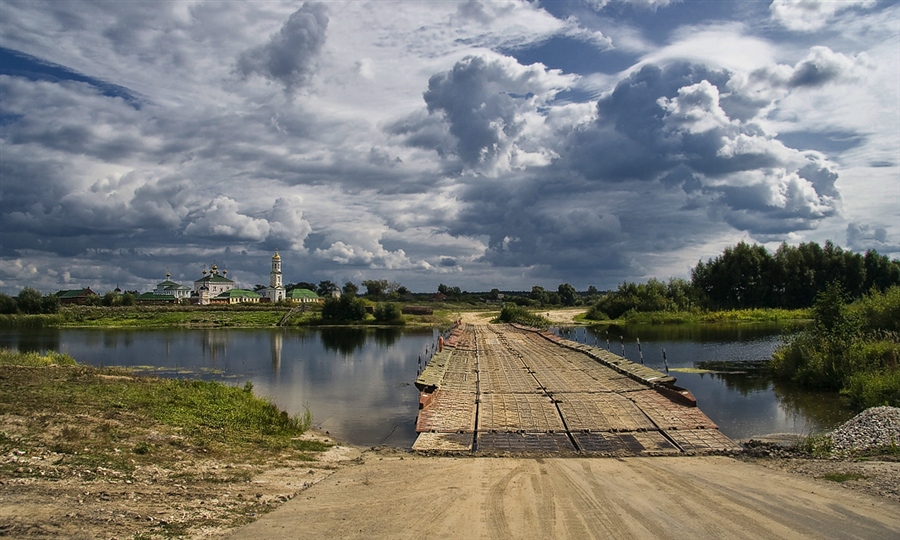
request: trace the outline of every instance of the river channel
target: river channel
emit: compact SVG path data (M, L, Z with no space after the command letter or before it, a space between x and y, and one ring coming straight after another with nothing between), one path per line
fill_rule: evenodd
M418 394L413 384L422 360L432 351L438 335L436 331L423 330L331 328L327 329L70 329L0 330L0 347L29 351L57 351L69 354L80 363L97 366L121 366L143 373L169 377L199 378L243 386L249 380L256 393L292 414L310 410L315 426L348 443L366 446L383 445L410 447L414 441ZM745 325L730 327L697 326L560 328L555 330L569 339L609 349L624 357L674 375L697 399L699 406L730 438L741 439L775 433L809 434L831 429L852 416L837 395L796 391L774 384L761 367L781 340L781 330L775 327Z

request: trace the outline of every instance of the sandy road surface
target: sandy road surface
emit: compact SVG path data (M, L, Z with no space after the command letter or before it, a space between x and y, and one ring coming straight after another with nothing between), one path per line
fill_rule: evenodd
M230 538L273 539L339 538L392 539L450 538L469 539L645 539L649 538L734 539L784 538L897 539L900 535L900 504L853 492L834 484L783 473L727 457L688 457L605 459L575 458L457 458L365 453L365 464L344 467L260 520L234 532Z
M544 311L540 310L534 311L539 315L543 316L555 324L570 325L575 324L574 317L587 311L587 307L576 307L572 308L567 308L549 309ZM485 324L498 315L499 311L487 311L465 312L459 313L459 317L464 323L473 324Z

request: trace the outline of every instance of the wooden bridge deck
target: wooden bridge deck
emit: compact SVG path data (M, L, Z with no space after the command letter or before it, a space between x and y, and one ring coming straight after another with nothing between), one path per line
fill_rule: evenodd
M412 449L419 451L498 453L505 452L546 452L624 455L656 455L733 451L740 447L722 434L714 423L673 386L673 378L600 349L571 342L549 333L512 325L463 325L453 331L443 350L435 355L415 383L422 393L416 431L420 433Z

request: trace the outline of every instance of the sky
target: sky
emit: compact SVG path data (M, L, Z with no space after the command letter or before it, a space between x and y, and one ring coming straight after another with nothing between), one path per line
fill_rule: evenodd
M13 295L27 285L38 289L150 290L167 275L188 286L214 263L245 289L268 282L273 252L281 255L285 282L390 280L417 292L433 292L440 283L470 291L556 289L560 283L609 289L624 281L690 277L691 268L741 240L769 247L815 241L900 258L900 6L897 1L840 0L709 1L705 0L457 1L133 1L1 0L0 5L0 291Z

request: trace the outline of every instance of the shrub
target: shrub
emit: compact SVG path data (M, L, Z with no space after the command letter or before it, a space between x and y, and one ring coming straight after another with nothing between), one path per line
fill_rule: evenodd
M550 320L529 311L523 307L509 303L504 303L497 321L511 323L516 323L528 326L537 327L545 327L550 325Z
M887 371L875 371L856 373L849 377L847 383L841 393L847 397L855 407L862 409L885 405L889 406L900 407L900 368Z
M374 316L376 321L380 323L394 323L403 322L401 310L396 303L381 303L376 306L374 310Z
M322 309L322 320L325 322L350 322L361 321L366 318L366 309L364 300L347 295L342 295L339 299L331 298L326 299Z

